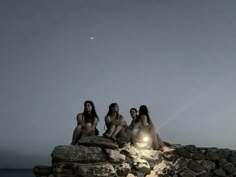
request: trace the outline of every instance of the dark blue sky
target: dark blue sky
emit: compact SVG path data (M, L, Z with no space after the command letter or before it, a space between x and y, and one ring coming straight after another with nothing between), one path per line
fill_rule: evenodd
M121 1L115 0L71 1L1 0L0 5L0 76L1 80L0 93L1 118L0 131L0 168L11 167L31 167L37 164L50 164L50 153L57 144L70 144L72 132L76 124L75 115L83 110L83 102L88 99L94 101L100 120L98 127L103 133L104 117L110 103L117 102L120 106L120 112L130 123L129 109L145 104L149 107L151 116L161 137L166 141L173 143L186 144L195 144L199 146L213 146L236 149L235 135L236 93L235 74L236 56L236 11L236 1L232 0L180 0L176 1L162 0L131 0Z

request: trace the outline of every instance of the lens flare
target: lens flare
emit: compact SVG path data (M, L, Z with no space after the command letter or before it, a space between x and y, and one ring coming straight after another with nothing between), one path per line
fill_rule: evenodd
M149 138L145 136L143 139L144 142L146 142L150 139Z

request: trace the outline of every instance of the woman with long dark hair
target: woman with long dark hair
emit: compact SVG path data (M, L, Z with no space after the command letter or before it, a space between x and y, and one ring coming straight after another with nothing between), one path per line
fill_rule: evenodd
M142 135L144 133L148 134L151 138L152 142L152 148L155 150L171 151L175 149L173 149L165 145L165 144L161 139L157 133L155 132L155 128L153 122L152 124L151 118L150 118L148 109L146 105L141 105L139 109L139 113L138 117L135 121L135 127L133 131L137 139L138 138L143 138Z
M132 131L134 129L136 120L137 120L138 116L138 112L136 108L131 108L130 111L130 115L132 119L132 120L129 126L127 127Z
M110 139L115 140L117 139L117 135L121 132L125 125L126 127L127 125L122 115L120 114L119 113L119 107L117 103L113 103L109 105L109 109L107 115L105 117L105 124L107 128L107 129L103 135L103 136L107 138L112 138Z
M76 114L78 115L76 117L77 121L77 125L74 130L71 144L74 145L75 145L80 138L93 135L98 135L98 131L96 127L99 120L99 119L96 112L95 107L93 102L89 100L88 100L84 102L84 109L83 113Z

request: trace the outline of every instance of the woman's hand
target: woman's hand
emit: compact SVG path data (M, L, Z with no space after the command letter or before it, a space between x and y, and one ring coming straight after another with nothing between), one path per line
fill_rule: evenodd
M115 125L122 125L122 122L120 120L116 120L112 123Z

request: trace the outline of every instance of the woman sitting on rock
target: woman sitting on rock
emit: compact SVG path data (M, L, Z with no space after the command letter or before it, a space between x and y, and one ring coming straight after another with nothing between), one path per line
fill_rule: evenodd
M134 129L136 120L137 120L138 116L138 112L136 108L131 108L130 111L130 113L132 120L129 126L127 127L132 131Z
M71 145L75 145L80 138L93 135L98 135L98 131L96 127L99 120L99 119L96 112L94 104L92 101L91 101L88 100L84 102L84 112L82 113L77 114L77 118L76 116L77 121L77 125L73 133Z
M133 141L134 142L140 139L144 138L143 135L148 135L151 137L152 145L152 149L157 150L170 151L175 150L171 148L165 145L165 144L161 139L157 133L155 132L155 128L150 118L148 109L146 105L141 105L143 106L140 106L138 118L136 119L133 131L134 136Z
M109 138L110 138L115 141L117 139L117 135L121 132L124 127L127 127L127 125L122 115L119 114L119 107L117 103L113 103L111 104L110 104L108 113L107 114L105 117L105 124L107 128L107 129L103 135L104 137Z

